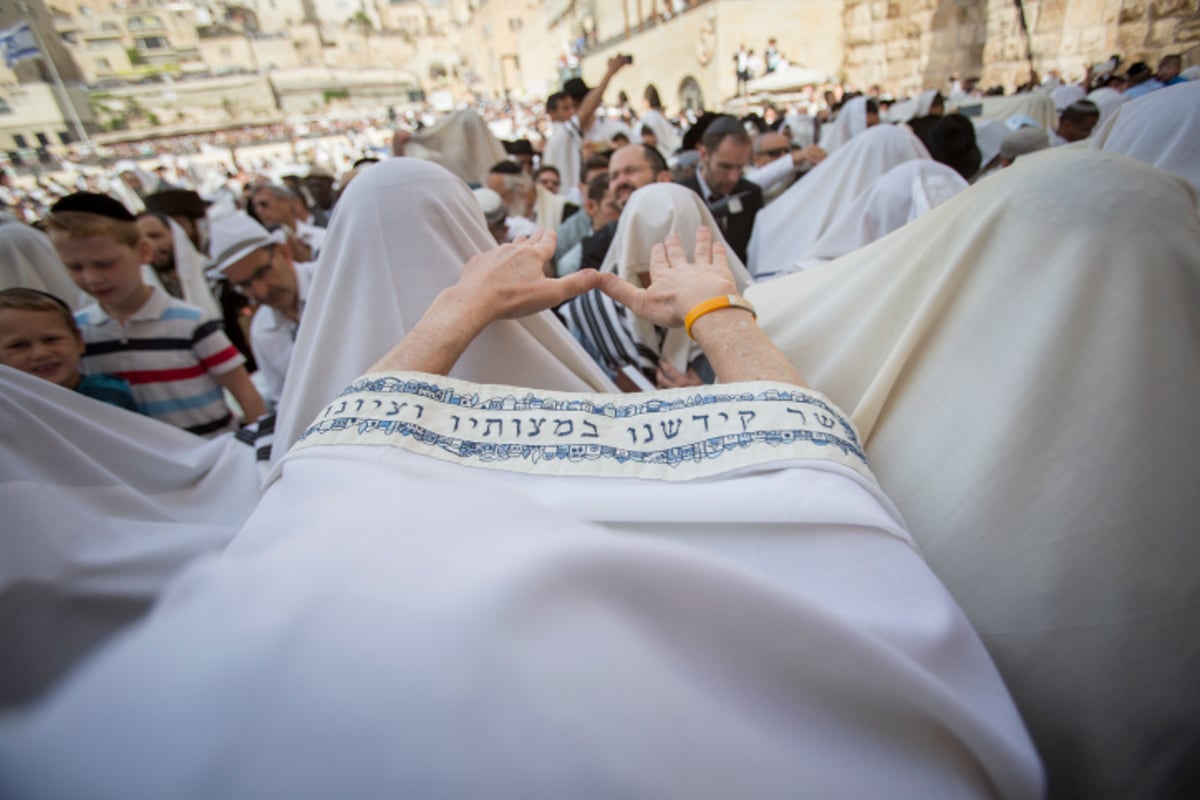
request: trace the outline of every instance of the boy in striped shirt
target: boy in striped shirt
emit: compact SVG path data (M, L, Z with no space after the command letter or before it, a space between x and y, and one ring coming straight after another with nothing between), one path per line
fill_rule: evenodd
M228 389L242 408L246 422L255 421L266 409L244 366L244 360L225 335L218 320L206 319L202 311L142 282L142 265L149 257L150 244L141 238L134 216L117 201L105 195L82 192L61 199L46 218L47 230L74 283L98 301L75 315L86 344L82 371L113 374L129 382L140 412L206 437L232 429L235 423L221 388Z

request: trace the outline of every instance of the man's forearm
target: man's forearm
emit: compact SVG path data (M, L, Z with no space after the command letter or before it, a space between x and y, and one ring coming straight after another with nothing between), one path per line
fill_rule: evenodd
M703 315L692 325L692 334L700 345L713 368L718 380L723 383L760 380L790 383L799 386L807 386L800 374L759 327L753 315L742 309L727 307Z
M452 287L441 292L415 326L389 351L371 367L369 371L415 371L441 375L447 375L470 344L488 324L485 315L470 309Z

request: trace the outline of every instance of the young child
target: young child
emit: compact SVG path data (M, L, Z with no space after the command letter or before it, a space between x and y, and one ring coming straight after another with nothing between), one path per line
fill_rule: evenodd
M248 423L265 413L264 403L244 367L244 359L226 337L218 320L206 318L201 310L169 296L165 291L142 282L142 265L150 258L150 244L141 238L134 216L118 201L106 195L82 192L65 197L53 206L45 221L48 233L73 281L98 302L76 313L85 344L83 372L108 372L129 381L140 412L201 435L212 435L232 429L234 422L221 388L228 389L242 409Z
M81 375L78 368L86 346L70 309L65 302L51 294L27 288L11 288L0 291L0 364L34 375L98 400L132 411L138 411L128 381L104 374Z

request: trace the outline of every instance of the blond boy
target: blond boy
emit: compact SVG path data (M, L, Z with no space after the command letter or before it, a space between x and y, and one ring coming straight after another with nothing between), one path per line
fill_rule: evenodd
M46 229L73 281L98 302L75 315L86 343L82 371L109 373L128 380L141 412L200 435L213 435L233 428L234 420L221 389L228 389L242 409L247 423L256 419L266 411L261 397L250 380L241 355L226 337L218 320L205 318L204 312L142 282L142 266L150 257L150 244L141 238L134 216L116 200L105 195L82 192L61 199L46 218Z

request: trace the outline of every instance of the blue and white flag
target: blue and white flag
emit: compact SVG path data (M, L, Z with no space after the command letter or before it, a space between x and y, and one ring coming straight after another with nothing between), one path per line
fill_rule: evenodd
M10 68L20 61L28 58L37 57L41 54L28 22L24 22L0 32L0 53L3 53L5 65Z

